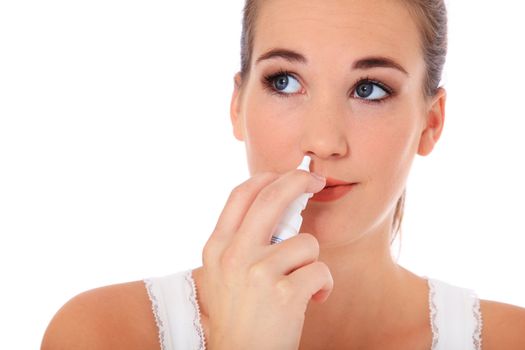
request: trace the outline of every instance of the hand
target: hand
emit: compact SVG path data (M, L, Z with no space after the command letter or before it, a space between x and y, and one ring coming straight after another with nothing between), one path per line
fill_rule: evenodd
M215 227L203 250L203 284L206 288L207 299L209 338L206 346L211 350L263 349L282 350L295 350L299 347L306 309L310 300L322 303L327 299L333 288L333 280L327 265L317 260L319 256L319 245L317 239L309 233L301 233L278 244L271 245L270 240L274 229L288 205L303 193L317 193L325 186L325 180L319 180L306 171L295 169L284 174L266 173L256 175L235 188L231 193Z

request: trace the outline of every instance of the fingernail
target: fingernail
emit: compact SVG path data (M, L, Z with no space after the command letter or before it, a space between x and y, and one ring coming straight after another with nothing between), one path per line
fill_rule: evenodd
M323 182L327 179L326 178L320 175L315 173L311 173L315 178L322 182Z

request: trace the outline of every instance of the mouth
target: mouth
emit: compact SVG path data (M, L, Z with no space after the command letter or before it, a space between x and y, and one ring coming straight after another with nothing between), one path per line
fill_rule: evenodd
M319 192L315 193L311 200L317 202L325 202L334 201L352 192L352 188L353 189L357 183L353 183L327 177L327 181L325 187Z
M326 180L325 188L327 188L339 186L353 185L357 183L353 183L337 179L329 177L327 177Z

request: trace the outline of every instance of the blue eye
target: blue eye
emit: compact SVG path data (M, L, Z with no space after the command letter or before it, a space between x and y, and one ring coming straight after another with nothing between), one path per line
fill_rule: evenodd
M287 75L282 75L284 76L280 76L274 81L274 85L276 89L280 91L285 91L286 87L290 87L292 91L288 91L292 93L293 93L293 90L296 90L298 86L300 89L300 86L297 80L291 76Z
M366 103L372 104L385 102L390 97L394 94L394 91L379 81L366 77L361 77L354 85L352 97ZM301 92L301 86L299 82L292 73L281 69L281 70L274 74L264 76L262 80L263 86L272 94L285 98L291 97Z
M357 98L375 101L381 100L388 96L389 92L384 88L377 83L366 80L359 83L356 88L354 93L354 97Z
M275 94L282 97L288 97L301 91L301 86L297 79L294 78L289 72L283 71L279 71L278 73L267 76L265 76L263 81L265 88L269 89L271 93Z

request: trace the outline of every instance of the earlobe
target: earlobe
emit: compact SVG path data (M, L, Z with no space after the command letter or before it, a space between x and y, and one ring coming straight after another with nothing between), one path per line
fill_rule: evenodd
M244 136L243 132L244 128L243 123L243 119L240 112L241 101L241 76L239 71L234 77L234 88L231 101L230 108L230 116L232 124L234 136L240 141L244 141Z
M426 119L425 127L421 133L418 150L418 154L424 156L430 154L441 135L444 125L445 113L446 93L445 89L440 87L433 98L429 108L426 114Z

